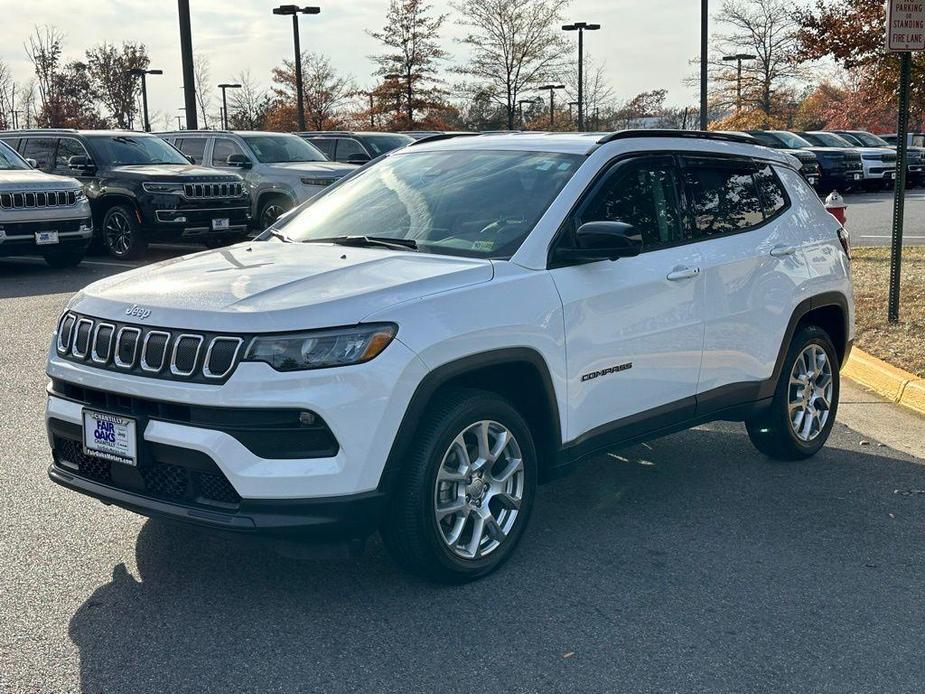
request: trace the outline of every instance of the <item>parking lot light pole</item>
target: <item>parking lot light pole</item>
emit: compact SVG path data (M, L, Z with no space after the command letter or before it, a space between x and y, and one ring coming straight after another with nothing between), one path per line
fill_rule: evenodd
M741 111L742 105L742 65L743 61L749 61L757 59L757 56L750 54L740 53L735 55L723 56L722 60L726 62L737 62L737 92L736 109L737 113Z
M563 25L562 28L565 31L578 31L578 93L577 97L578 117L578 131L584 131L583 94L583 35L584 31L592 31L601 29L601 25L597 24L582 22L576 22L571 24Z
M548 84L539 87L538 89L542 91L547 90L549 91L550 114L550 130L554 130L555 126L554 117L554 96L555 90L566 88L561 84L557 85L553 84Z
M701 45L700 68L700 130L707 130L708 126L708 99L707 95L708 81L708 38L709 4L708 0L701 0Z
M295 59L295 68L298 126L302 132L306 129L305 121L303 95L302 73L300 41L298 19L299 14L315 15L320 14L320 8L312 6L300 7L296 5L281 5L271 10L274 15L292 16Z
M164 72L159 69L150 69L134 68L127 71L127 74L141 78L141 84L143 111L143 127L145 132L150 132L150 126L148 110L146 87L146 75L160 75Z
M573 123L573 107L581 104L579 101L571 101L568 103L569 113L569 123ZM581 128L578 129L581 130Z
M228 111L226 95L226 89L237 89L242 87L242 84L232 83L222 83L217 86L222 90L223 118L223 129L228 130Z
M524 104L529 104L531 105L535 103L535 100L531 99L525 100L518 100L519 113L520 117L521 128L525 127L524 111L523 108Z
M178 0L182 70L186 123L187 129L194 130L198 129L198 122L196 104L194 66L191 33L189 0Z

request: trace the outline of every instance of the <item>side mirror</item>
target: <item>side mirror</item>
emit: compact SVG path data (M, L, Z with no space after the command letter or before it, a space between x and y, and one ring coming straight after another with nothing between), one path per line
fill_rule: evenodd
M252 163L250 159L243 154L230 154L226 160L226 164L229 166L248 169L252 167Z
M604 259L613 260L624 257L638 256L642 249L642 235L631 225L623 222L593 221L582 224L576 232L577 248L564 248L556 251L557 258L568 261L591 262Z
M38 164L36 160L32 158L26 158L25 160L28 165L32 168L34 169L38 167Z
M95 167L89 157L82 155L78 155L68 158L68 168L75 170L75 171L88 172L92 171Z
M367 163L370 159L369 155L357 153L352 155L347 159L346 163L350 164L354 164L361 165Z
M193 157L190 155L184 155L187 160L192 164L194 164L196 163L194 157Z

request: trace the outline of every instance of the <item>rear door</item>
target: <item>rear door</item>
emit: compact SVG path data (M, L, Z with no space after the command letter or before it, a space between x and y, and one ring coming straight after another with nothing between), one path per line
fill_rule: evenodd
M791 313L798 300L799 287L808 275L802 255L799 211L792 209L791 202L772 165L745 158L690 155L681 157L686 194L690 207L693 232L699 240L705 292L705 326L703 359L698 388L703 409L710 408L709 396L716 396L715 406L721 406L723 397L739 400L750 400L760 383L770 378Z
M682 219L680 170L671 154L628 158L613 164L577 207L556 243L573 246L573 233L583 222L604 220L631 223L643 237L643 252L637 257L552 268L551 273L563 302L566 339L569 411L566 440L573 440L594 430L603 431L637 414L648 428L657 428L661 416L683 418L694 413L703 339L704 290L700 256Z
M55 162L57 141L57 137L41 136L31 136L24 139L20 146L20 152L23 157L29 159L34 159L37 163L36 168L47 173L53 173L55 166Z

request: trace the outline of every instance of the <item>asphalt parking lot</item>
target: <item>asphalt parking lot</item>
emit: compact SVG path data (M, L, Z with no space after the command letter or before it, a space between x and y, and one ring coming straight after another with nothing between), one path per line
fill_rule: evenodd
M650 692L918 692L925 688L922 626L925 615L925 468L916 460L838 424L825 451L805 464L776 464L756 454L739 424L716 424L596 458L571 477L541 488L531 526L513 560L499 572L478 583L452 588L429 585L398 571L375 539L359 559L339 550L221 536L142 518L57 488L46 477L49 453L43 425L45 351L51 330L72 292L129 264L97 258L72 271L54 272L39 261L0 261L0 439L5 447L0 479L0 692L314 691L319 692ZM154 259L183 252L175 248L156 248Z
M853 244L859 246L891 246L893 195L892 190L873 193L848 193L844 197L848 207L847 227ZM904 245L925 245L925 187L908 189L906 196L904 220Z

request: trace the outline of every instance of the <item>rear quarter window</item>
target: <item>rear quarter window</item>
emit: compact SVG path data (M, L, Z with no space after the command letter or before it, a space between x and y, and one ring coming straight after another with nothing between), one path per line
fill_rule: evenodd
M764 207L753 175L757 167L749 161L685 158L684 179L691 211L695 235L700 238L747 230L763 223L765 219Z

